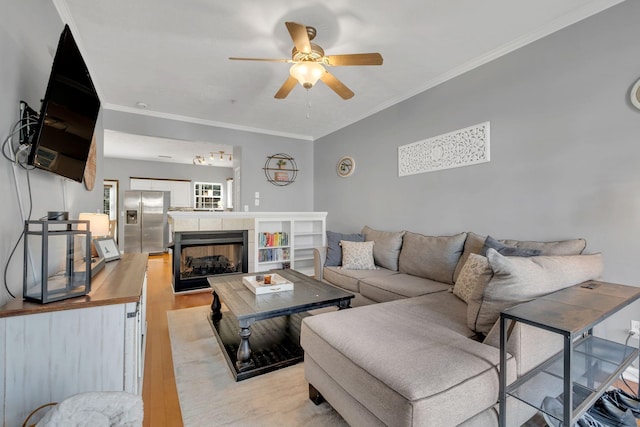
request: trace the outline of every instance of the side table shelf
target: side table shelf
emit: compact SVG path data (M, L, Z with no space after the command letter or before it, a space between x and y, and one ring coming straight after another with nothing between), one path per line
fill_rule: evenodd
M506 398L512 397L543 412L541 390L547 396L560 397L564 410L561 420L557 414L546 413L566 426L573 426L577 421L632 362L640 357L640 349L628 346L593 336L592 328L606 318L640 298L640 288L594 281L590 281L558 291L548 295L503 311L500 318L501 350L500 378L500 426L506 426ZM506 382L507 324L509 320L526 324L560 334L564 337L564 346L562 351L507 386Z

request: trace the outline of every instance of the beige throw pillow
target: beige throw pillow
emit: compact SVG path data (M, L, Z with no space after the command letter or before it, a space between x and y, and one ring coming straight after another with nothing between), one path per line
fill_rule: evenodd
M373 248L375 243L373 241L367 242L356 242L341 240L340 245L342 248L342 268L349 270L375 270L376 268L373 256Z
M603 263L601 254L583 255L520 257L505 257L493 249L488 249L487 254L488 262L493 272L493 276L480 296L476 288L468 307L467 318L469 328L479 333L488 333L499 317L501 311L517 304L535 299L561 289L589 280L598 279L603 272Z
M470 254L467 261L461 270L457 280L453 288L453 293L469 305L473 293L476 288L484 289L491 278L493 273L489 265L487 258L483 256L475 254Z

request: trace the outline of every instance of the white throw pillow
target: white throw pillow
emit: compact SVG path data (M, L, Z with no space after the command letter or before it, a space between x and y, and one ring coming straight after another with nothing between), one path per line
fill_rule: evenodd
M460 272L453 288L453 293L458 297L468 304L472 297L474 290L478 286L484 288L491 278L492 272L486 257L471 253Z
M353 242L344 240L340 240L340 244L342 248L342 268L350 270L375 270L376 268L373 256L373 247L375 243L373 241L363 242Z

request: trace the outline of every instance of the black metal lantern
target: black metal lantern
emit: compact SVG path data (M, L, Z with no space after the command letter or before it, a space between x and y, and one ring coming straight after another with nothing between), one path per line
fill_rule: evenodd
M91 291L91 234L89 230L89 221L75 220L35 220L25 221L23 287L23 298L28 301L38 302L42 304L74 297L85 295Z

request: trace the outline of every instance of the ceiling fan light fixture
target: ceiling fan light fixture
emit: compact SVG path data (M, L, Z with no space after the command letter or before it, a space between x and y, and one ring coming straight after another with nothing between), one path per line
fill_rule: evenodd
M293 65L290 70L290 75L296 79L301 85L307 89L310 89L326 71L323 66L319 63L311 61L302 61Z

